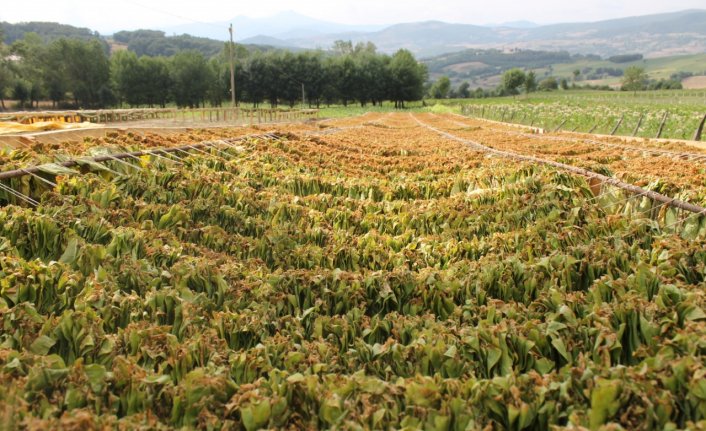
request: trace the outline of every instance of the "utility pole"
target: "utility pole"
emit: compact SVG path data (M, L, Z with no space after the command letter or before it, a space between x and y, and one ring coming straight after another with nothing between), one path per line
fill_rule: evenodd
M231 99L232 105L235 109L236 105L235 87L234 54L233 29L232 22L229 27L230 39L230 77L231 95Z

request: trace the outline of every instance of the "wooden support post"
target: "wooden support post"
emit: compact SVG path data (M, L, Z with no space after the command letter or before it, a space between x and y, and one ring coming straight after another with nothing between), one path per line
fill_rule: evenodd
M704 115L698 126L693 138L694 141L700 141L702 136L703 129L706 122L706 115Z
M613 129L610 134L611 136L615 135L615 134L621 125L624 119L624 114L619 120L615 127Z
M643 122L644 114L641 114L634 130L633 131L632 135L633 137L637 136L638 133L642 123Z
M565 119L555 128L554 132L558 132L564 125L567 121L567 119Z
M659 127L656 135L655 138L658 139L661 137L666 121L668 117L668 112L665 112Z

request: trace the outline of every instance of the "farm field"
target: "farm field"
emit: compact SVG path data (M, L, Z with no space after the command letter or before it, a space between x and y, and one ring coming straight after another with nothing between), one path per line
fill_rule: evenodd
M675 142L623 140L562 133L537 134L520 128L442 112L371 113L316 122L223 129L198 129L165 136L127 132L76 142L35 142L0 156L1 172L43 165L37 173L0 180L0 318L0 417L7 428L50 429L144 429L190 427L206 429L549 429L555 426L618 429L693 429L706 428L706 217L546 164L500 156L508 152L584 169L701 207L706 206L706 150ZM173 150L96 163L84 157L168 148ZM58 164L83 157L75 168Z
M505 98L474 99L439 101L437 102L473 116L500 121L531 125L553 131L559 128L565 131L590 132L600 134L614 134L620 136L632 136L650 138L656 137L664 120L660 137L671 139L692 140L700 122L706 114L706 91L686 91L638 92L637 94L622 92L578 91L543 93L535 93L528 97L523 95L513 99Z

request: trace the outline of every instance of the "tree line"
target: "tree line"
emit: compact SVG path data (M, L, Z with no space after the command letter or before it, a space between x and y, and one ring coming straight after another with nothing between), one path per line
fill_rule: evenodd
M39 107L39 101L51 101L53 107L94 108L123 107L162 107L173 104L180 107L219 106L230 101L230 46L226 42L218 55L209 58L197 50L184 50L169 56L139 56L131 50L118 50L110 54L101 41L61 38L47 42L35 34L30 33L9 45L0 44L0 108L6 109L5 98L16 100L22 109ZM318 107L323 104L380 104L390 100L398 107L404 107L405 102L419 100L423 97L427 71L408 50L400 50L393 55L379 53L373 44L338 41L330 51L305 51L294 53L283 50L260 50L234 44L237 101L255 106L266 104L273 107L281 105L293 106L306 102L307 106Z
M539 80L534 70L526 71L519 68L514 68L506 71L502 74L500 84L491 89L478 88L471 90L469 82L462 82L456 88L452 87L451 82L448 76L442 76L434 82L427 85L426 96L433 99L460 98L480 98L514 96L523 92L527 94L537 91L549 92L548 91L575 89L613 91L617 89L607 85L576 84L581 73L578 69L573 72L573 81L570 85L566 78L559 78L552 76ZM675 90L683 88L681 81L683 74L674 74L668 79L651 80L643 67L635 66L630 66L620 71L621 81L619 90L624 91L665 90Z

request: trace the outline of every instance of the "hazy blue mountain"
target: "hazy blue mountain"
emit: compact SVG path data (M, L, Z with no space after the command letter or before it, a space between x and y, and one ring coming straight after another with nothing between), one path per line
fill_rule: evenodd
M218 23L196 23L161 29L167 36L188 34L197 39L208 38L217 41L227 40L229 22L234 24L236 40L245 43L300 49L330 48L336 40L350 40L354 42L373 42L383 52L391 53L401 48L409 49L419 57L429 57L472 49L563 51L573 54L597 54L605 57L618 54L638 53L651 57L706 53L706 10L686 10L678 12L624 18L593 22L566 23L536 26L525 21L503 23L493 27L432 21L396 24L389 26L352 26L315 19L290 11L263 18L236 17L232 20ZM99 37L89 30L54 24L36 23L4 24L6 41L11 41L22 36L26 31L37 31L41 36L49 39L66 34L72 37ZM194 41L183 35L186 43ZM204 41L196 40L202 46Z
M514 21L509 22L495 23L485 24L484 27L497 28L506 28L527 29L536 28L541 26L541 25L533 22L524 20Z
M291 38L285 33L274 36L282 40L282 45L296 46L302 48L329 47L335 40L372 41L383 51L392 52L401 48L406 48L423 57L473 48L495 48L502 49L515 48L545 50L564 50L574 53L609 55L638 52L648 55L692 54L706 51L706 10L687 10L678 12L617 19L586 23L567 23L537 26L527 22L502 23L495 27L448 23L436 21L396 24L377 31L363 32L359 30L334 33L317 30L316 34L310 35L295 32Z
M265 36L281 38L307 38L322 34L341 33L354 31L367 32L377 31L385 27L384 25L348 25L331 22L308 17L293 11L285 11L268 17L254 18L239 16L227 21L212 23L194 23L175 26L162 29L168 34L190 34L222 40L228 39L228 26L232 23L235 30L235 37L238 41L258 36Z

